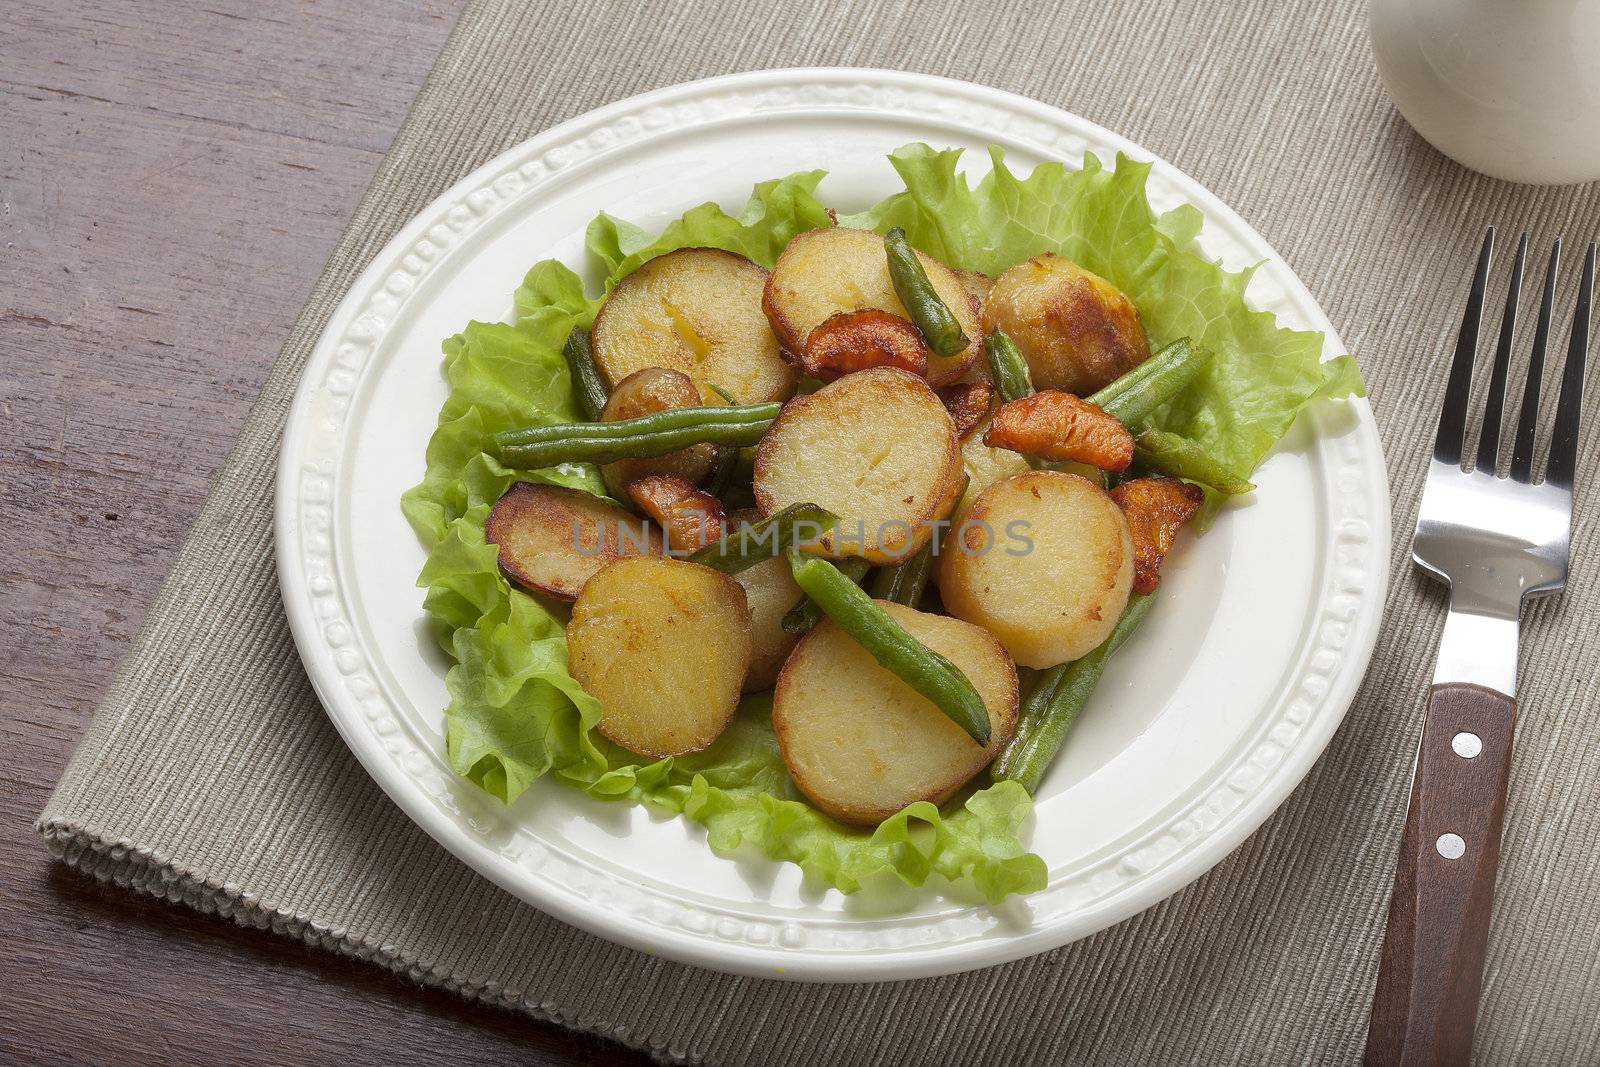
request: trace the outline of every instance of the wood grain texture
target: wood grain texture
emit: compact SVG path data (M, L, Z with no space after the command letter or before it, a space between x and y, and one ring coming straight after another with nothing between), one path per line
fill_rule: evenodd
M1450 684L1431 687L1407 819L1404 824L1367 1041L1365 1061L1375 1067L1467 1064L1471 1058L1494 895L1516 717L1514 699L1478 685ZM1448 856L1442 842L1446 834L1460 838L1461 853ZM1469 739L1458 751L1455 739L1466 734L1477 740L1478 751Z
M207 4L96 0L9 0L0 7L0 477L0 678L0 1062L17 1063L635 1062L641 1057L609 1043L411 985L371 966L91 883L51 864L31 825L125 650L308 291L448 33L460 0L216 0Z

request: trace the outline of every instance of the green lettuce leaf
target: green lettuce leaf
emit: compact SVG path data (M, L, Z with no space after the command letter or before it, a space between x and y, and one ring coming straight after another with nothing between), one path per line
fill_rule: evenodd
M655 236L634 225L602 213L587 227L586 247L607 272L606 291L641 264L660 255L683 247L713 247L738 253L769 268L792 236L798 233L831 224L831 217L813 194L825 171L810 171L760 183L755 188L745 208L737 218L727 215L718 204L706 203L690 210Z
M1193 386L1151 419L1151 427L1186 438L1244 482L1307 404L1318 398L1365 394L1355 360L1345 355L1323 363L1321 333L1278 328L1273 314L1252 310L1243 298L1252 270L1231 272L1204 258L1196 245L1202 214L1189 204L1157 217L1144 192L1151 165L1119 155L1112 171L1089 153L1078 171L1050 161L1021 179L1006 167L1001 150L990 148L992 169L974 188L957 168L961 151L910 144L889 157L907 187L859 215L840 218L841 224L884 230L900 225L914 245L955 267L995 274L1046 251L1058 253L1116 284L1132 298L1155 348L1187 336L1217 354Z
M881 878L919 887L934 873L955 884L968 880L985 900L994 904L1011 894L1043 889L1047 873L1042 860L1022 845L1022 835L1032 808L1031 798L1018 783L1006 782L971 794L963 804L943 811L928 802L915 803L870 831L844 827L807 804L790 781L771 727L771 694L749 696L730 726L705 752L643 765L611 745L615 766L585 788L599 798L632 800L706 826L708 843L718 854L729 855L750 847L772 859L795 863L809 876L851 894Z
M587 299L577 275L557 262L545 261L532 268L516 296L520 312L518 324L472 322L444 343L444 374L450 390L427 448L425 478L402 496L402 510L431 552L418 583L428 589L424 603L436 641L456 662L445 679L452 698L446 712L447 752L455 771L506 802L551 769L591 777L605 768L590 735L600 709L567 673L563 622L544 604L508 584L498 570L495 549L484 542L483 528L490 506L516 481L549 482L603 493L597 471L584 465L521 472L503 466L489 449L493 433L522 426L571 421L578 416L561 346L573 325L591 322L597 302Z
M567 672L564 611L507 583L482 530L489 508L515 480L547 481L604 493L595 471L582 465L534 472L508 469L489 453L492 434L515 427L574 420L577 415L561 347L570 328L590 325L598 307L573 271L553 260L535 264L514 294L513 324L474 322L444 344L444 373L451 389L426 452L426 474L401 505L430 552L419 582L435 639L454 662L448 673L447 746L454 770L507 803L544 775L584 790L596 798L644 805L703 824L712 850L725 854L748 849L800 866L809 878L850 893L884 878L917 887L932 875L973 886L990 903L1044 886L1046 867L1023 843L1033 805L1025 790L1009 781L970 793L959 805L914 804L871 831L844 827L807 804L788 777L770 724L770 694L748 698L728 730L703 753L645 763L595 734L600 709ZM1217 350L1218 358L1205 377L1152 421L1176 446L1202 448L1243 479L1311 399L1360 392L1360 378L1349 358L1319 364L1321 336L1284 330L1242 301L1248 273L1228 273L1197 253L1201 213L1186 207L1155 217L1143 193L1148 166L1120 158L1113 172L1089 156L1080 172L1049 163L1022 180L1008 172L996 150L993 173L972 189L956 168L958 153L913 144L890 157L907 188L844 224L905 228L915 245L955 266L993 274L1043 251L1064 253L1130 292L1155 343L1189 335ZM590 224L586 244L609 289L641 263L682 246L727 248L769 266L792 235L830 222L815 194L821 171L760 183L737 218L711 203L693 209L656 235L604 214Z
M591 735L601 707L568 673L564 621L531 596L511 586L499 572L496 548L483 540L489 504L478 504L453 522L428 559L417 583L428 588L424 603L436 640L456 661L445 677L451 700L446 713L447 750L454 771L507 802L552 769L585 782L605 772L606 762Z
M492 434L517 427L575 421L578 417L570 376L560 348L572 326L592 323L594 311L576 275L557 262L545 261L532 268L516 297L530 302L516 324L470 322L462 332L444 341L444 374L451 389L426 450L426 471L423 481L402 495L402 510L426 545L438 545L450 524L475 506L494 503L516 480L556 483L603 493L603 485L593 467L577 465L530 472L507 469L488 451Z

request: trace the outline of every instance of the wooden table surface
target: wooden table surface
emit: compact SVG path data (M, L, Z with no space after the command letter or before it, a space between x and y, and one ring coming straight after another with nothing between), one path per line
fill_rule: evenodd
M0 5L0 492L0 1059L3 1063L593 1063L643 1060L622 1047L416 987L375 967L93 883L52 863L31 826L125 651L306 296L453 24L461 0L5 0Z

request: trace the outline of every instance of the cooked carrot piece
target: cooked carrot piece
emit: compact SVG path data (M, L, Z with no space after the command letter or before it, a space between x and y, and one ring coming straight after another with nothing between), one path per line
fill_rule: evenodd
M1109 471L1123 471L1133 458L1134 440L1128 429L1112 415L1072 394L1045 389L1005 404L996 413L984 438L985 444L1052 461L1078 461Z
M952 384L936 391L954 421L958 438L963 438L985 419L997 395L994 386L986 380Z
M1110 496L1122 510L1129 526L1135 553L1134 592L1147 594L1154 591L1159 581L1159 568L1170 549L1181 526L1192 517L1204 502L1204 492L1196 485L1165 477L1145 477L1124 482L1111 490Z
M701 490L683 476L668 474L655 474L633 481L627 489L637 507L660 525L666 533L670 551L676 554L691 553L718 540L724 532L726 516L719 499Z
M806 374L823 382L830 382L852 372L878 367L895 367L923 376L928 366L929 350L917 328L910 321L880 310L865 309L832 315L812 330L800 355L801 368Z

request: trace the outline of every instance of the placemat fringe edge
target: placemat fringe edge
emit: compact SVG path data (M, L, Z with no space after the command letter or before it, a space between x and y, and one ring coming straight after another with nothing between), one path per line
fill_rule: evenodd
M627 1027L572 1015L551 1002L533 1003L489 980L472 978L427 965L425 961L389 946L354 936L340 928L256 898L236 886L219 884L194 870L168 861L154 850L137 845L127 838L112 838L68 819L39 819L34 825L55 860L100 882L187 907L203 915L226 918L243 927L264 930L301 941L310 946L379 965L395 975L426 987L442 989L458 996L511 1011L522 1011L544 1022L622 1042L664 1064L679 1065L700 1063L686 1052L636 1037Z

